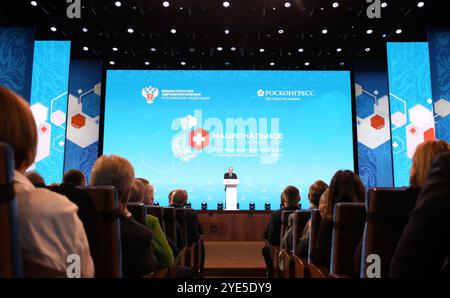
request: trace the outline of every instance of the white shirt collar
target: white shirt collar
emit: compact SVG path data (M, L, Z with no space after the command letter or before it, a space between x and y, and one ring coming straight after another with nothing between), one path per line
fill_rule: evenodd
M17 183L21 184L28 188L32 189L36 188L35 187L29 180L26 176L19 172L20 171L15 170L14 173L14 182Z

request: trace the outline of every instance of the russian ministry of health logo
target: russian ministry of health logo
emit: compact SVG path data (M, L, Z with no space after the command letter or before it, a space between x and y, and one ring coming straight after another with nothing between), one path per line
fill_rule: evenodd
M142 96L147 100L145 101L149 104L152 104L159 94L159 91L157 87L154 87L150 86L148 87L144 87L142 90Z

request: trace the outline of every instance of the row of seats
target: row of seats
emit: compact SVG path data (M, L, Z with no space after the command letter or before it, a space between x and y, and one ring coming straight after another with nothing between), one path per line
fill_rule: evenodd
M95 268L95 277L106 278L116 278L122 276L121 263L121 248L119 216L117 191L114 187L106 186L99 187L87 187L83 189L90 197L97 211L97 223L94 238L91 247L91 254ZM9 146L0 143L0 240L0 277L22 277L22 266L18 235L17 202L14 195L13 180L14 167L13 162L13 152ZM186 238L186 209L168 207L146 206L141 203L130 203L128 207L134 218L145 226L147 213L157 217L167 237L176 243L177 239L177 224L179 224L185 240ZM148 276L149 277L175 277L176 272L175 268L177 264L193 268L197 276L202 276L203 270L202 260L204 259L201 248L203 240L201 238L189 247L185 247L180 254L179 261L171 268L165 268ZM65 272L51 272L42 267L36 272L42 272L42 276L61 277L65 276Z
M419 191L415 189L405 188L371 188L366 195L366 203L336 203L334 215L331 259L329 268L320 267L313 263L309 255L307 260L299 257L300 253L296 250L301 234L309 219L311 219L311 233L309 243L309 253L314 249L321 220L319 209L309 210L283 211L281 219L281 239L282 241L288 222L288 216L294 212L293 241L293 252L276 246L271 246L274 277L320 278L331 277L335 278L342 277L349 277L354 274L356 266L360 266L360 278L368 277L366 269L374 260L366 257L374 254L379 256L381 277L389 277L390 264L398 242L409 218L410 213L414 207ZM355 264L355 252L361 248L361 261Z

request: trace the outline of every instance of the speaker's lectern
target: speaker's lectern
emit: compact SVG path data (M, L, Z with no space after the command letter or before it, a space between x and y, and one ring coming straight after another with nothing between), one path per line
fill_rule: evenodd
M237 210L237 187L239 184L239 179L224 179L223 183L226 187L226 203L225 210Z

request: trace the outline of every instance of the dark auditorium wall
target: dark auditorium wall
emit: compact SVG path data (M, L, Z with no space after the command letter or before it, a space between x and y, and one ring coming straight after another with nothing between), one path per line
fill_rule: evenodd
M68 120L65 155L64 172L71 169L78 169L84 172L88 180L92 167L98 156L99 125L100 121L101 90L102 68L102 64L101 60L72 60L70 71L69 82Z
M393 187L392 167L390 123L388 89L388 82L386 60L381 58L379 59L360 59L355 61L354 68L356 110L358 142L358 151L359 173L363 182L366 187Z
M26 27L0 27L0 85L11 89L28 101L30 100L33 59L35 32L34 28Z
M430 63L432 90L434 105L434 113L436 125L436 138L450 141L450 58L450 28L433 28L429 30L428 37L429 45Z

